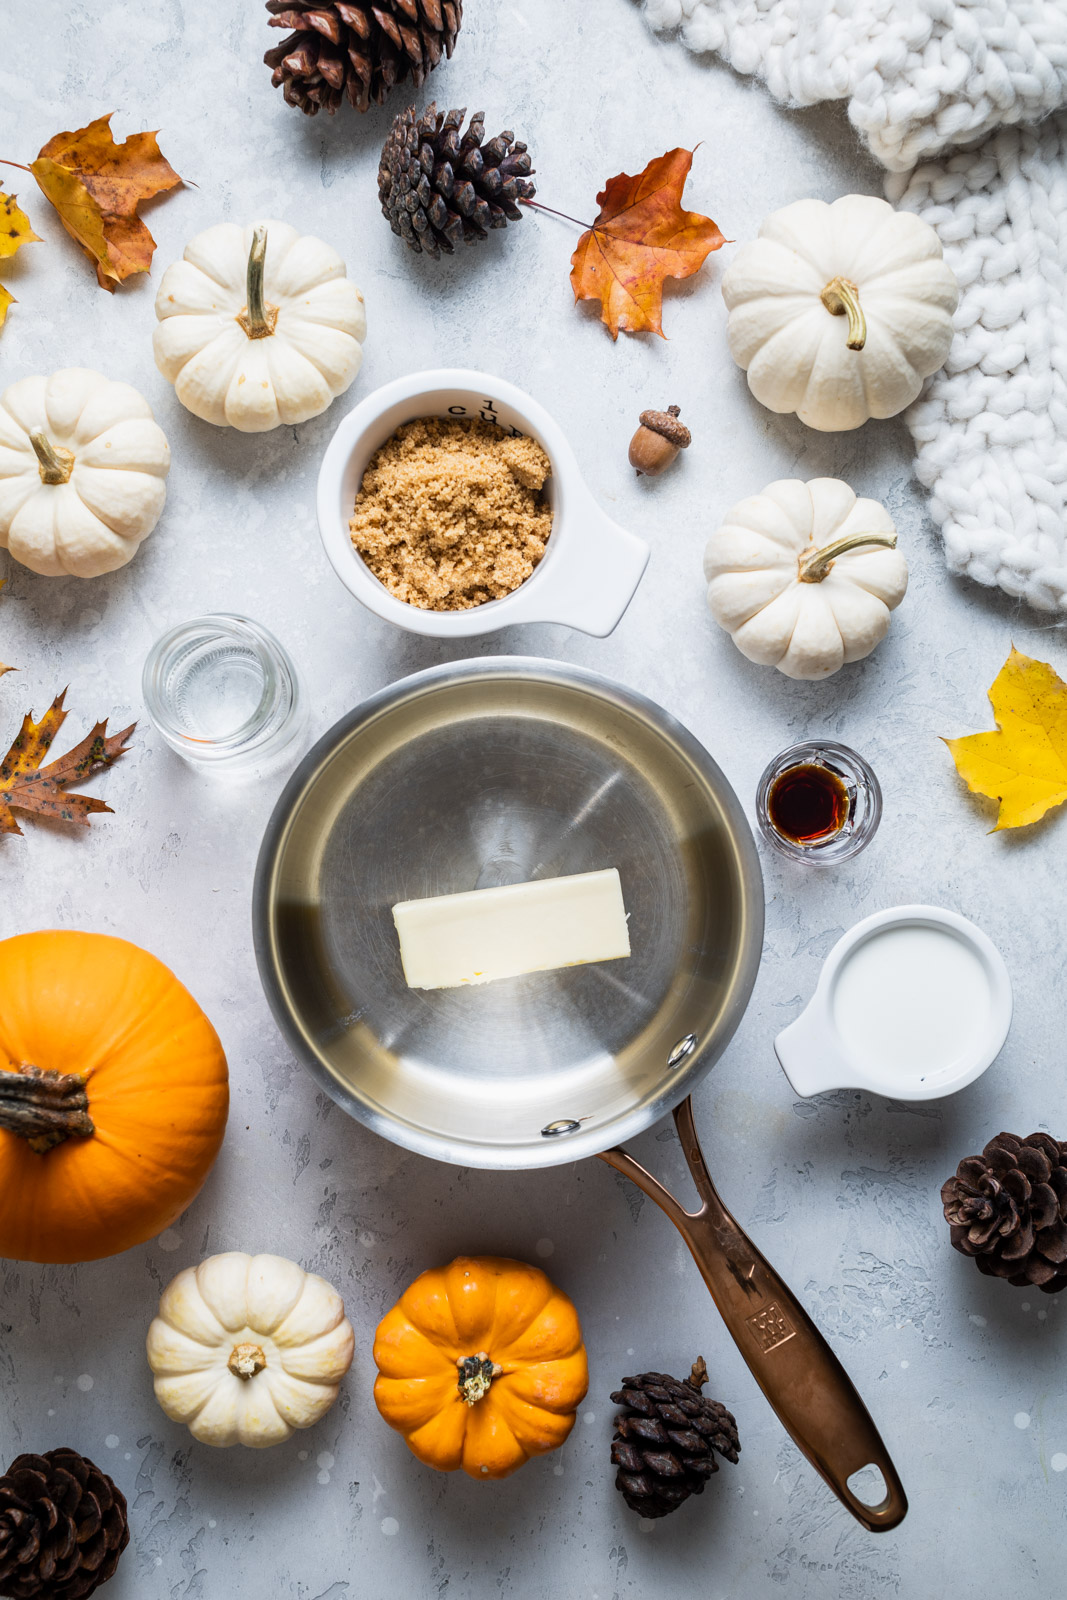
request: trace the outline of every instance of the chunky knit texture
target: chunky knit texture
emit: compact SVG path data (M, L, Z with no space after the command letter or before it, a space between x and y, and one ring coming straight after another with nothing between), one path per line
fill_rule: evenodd
M934 225L962 289L955 340L946 368L931 379L906 418L917 447L917 476L931 491L930 511L941 528L949 567L1049 611L1067 611L1067 111L1067 3L1063 0L644 0L647 19L656 30L677 28L692 50L719 52L736 70L761 76L776 99L797 106L846 99L850 118L887 172L886 192L891 201Z
M1037 128L1004 128L977 150L920 166L910 178L890 177L888 198L935 226L962 290L955 337L945 369L934 375L905 417L917 447L917 476L930 491L930 512L941 529L949 569L1024 599L1042 611L1067 611L1067 114L1059 114Z

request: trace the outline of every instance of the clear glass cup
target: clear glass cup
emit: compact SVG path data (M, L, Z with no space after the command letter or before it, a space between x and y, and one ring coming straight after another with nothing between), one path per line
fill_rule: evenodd
M882 791L873 770L858 753L834 741L813 741L793 746L779 754L768 766L760 779L756 801L757 821L762 837L786 858L811 865L830 866L848 860L864 849L876 832L882 815ZM841 792L843 815L838 814L832 828L818 836L801 839L782 832L775 822L775 792L780 780L798 768L822 768Z
M307 724L307 707L292 660L277 639L266 629L247 618L232 614L214 614L190 620L171 629L153 646L145 662L142 680L144 701L151 720L168 745L191 764L227 776L257 776L276 767L293 754Z

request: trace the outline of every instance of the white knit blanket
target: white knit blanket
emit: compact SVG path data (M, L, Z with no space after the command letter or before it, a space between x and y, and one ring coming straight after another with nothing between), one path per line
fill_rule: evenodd
M1067 611L1067 109L1067 0L644 0L647 20L657 30L678 28L691 50L719 52L739 72L761 75L774 97L793 106L847 99L849 116L887 172L886 193L893 203L934 225L962 289L956 336L946 367L932 378L905 417L917 447L917 475L930 491L930 510L942 533L949 568L1050 611Z

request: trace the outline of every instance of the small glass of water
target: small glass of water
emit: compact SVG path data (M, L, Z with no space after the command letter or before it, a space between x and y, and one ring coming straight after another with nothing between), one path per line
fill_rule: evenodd
M231 614L216 614L190 620L170 630L153 646L145 663L142 681L144 700L151 720L170 747L189 762L230 775L257 775L280 764L292 752L306 725L307 708L292 661L278 640L266 629L247 618Z

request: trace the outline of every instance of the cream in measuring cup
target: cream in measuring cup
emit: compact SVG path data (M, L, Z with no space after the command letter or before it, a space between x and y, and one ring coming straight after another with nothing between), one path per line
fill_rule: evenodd
M888 909L862 921L842 937L826 959L815 993L802 1014L775 1041L776 1056L795 1091L805 1096L840 1087L866 1088L895 1099L921 1100L950 1094L976 1079L994 1061L1006 1038L1012 1015L1012 985L1000 954L983 932L959 914L934 907L910 906Z

